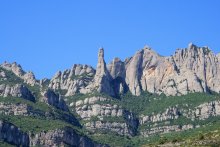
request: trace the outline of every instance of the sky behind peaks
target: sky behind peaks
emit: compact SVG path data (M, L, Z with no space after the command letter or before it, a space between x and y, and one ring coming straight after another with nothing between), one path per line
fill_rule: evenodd
M57 71L72 67L73 64L89 64L96 68L98 48L103 47L105 50L105 58L107 63L111 61L114 57L118 57L123 60L127 57L131 56L138 50L148 45L161 55L167 56L173 54L177 48L186 48L191 41L198 46L208 46L216 53L220 52L220 0L214 0L209 1L205 0L166 0L140 0L136 1L116 0L95 0L91 1L85 0L79 1L65 0L67 1L49 0L41 0L35 1L21 0L17 1L9 0L2 0L0 3L0 62L8 61L11 62L16 61L27 71L32 70L38 78L46 77L51 78Z

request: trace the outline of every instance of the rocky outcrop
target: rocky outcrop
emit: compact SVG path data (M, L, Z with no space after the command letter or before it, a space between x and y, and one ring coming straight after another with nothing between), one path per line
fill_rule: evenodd
M120 117L123 115L123 111L122 108L117 105L114 105L108 104L109 99L101 97L90 97L92 98L87 98L84 100L80 100L75 103L75 110L83 119L88 120L92 117L98 116L101 117L105 116ZM101 104L102 102L106 102L102 104Z
M200 125L195 125L195 120L206 120L211 117L215 117L220 116L220 100L215 100L217 101L212 101L203 103L193 108L189 108L188 105L184 105L181 109L177 106L168 108L164 112L156 114L152 113L151 115L141 115L139 119L140 124L143 128L148 127L145 129L141 129L140 133L144 136L149 136L155 134L159 134L168 133L174 131L182 131L186 130L200 127ZM176 120L177 123L180 117L183 119L187 120L187 122L183 122L182 121L183 125L171 125L171 122ZM194 127L192 124L188 124L190 119L193 124L194 122Z
M163 93L168 96L184 95L191 92L207 92L214 91L218 93L220 92L220 87L217 85L220 81L220 54L216 55L207 47L198 47L190 42L187 48L181 49L177 49L175 53L171 56L165 57L159 55L149 47L145 47L141 50L135 53L134 57L127 58L124 62L117 58L107 65L104 60L104 50L100 48L98 56L98 62L96 72L90 66L74 65L73 69L62 72L58 72L51 81L49 87L53 89L57 89L66 90L65 95L70 96L76 93L90 93L96 91L100 93L105 93L114 97L118 97L122 94L128 91L137 96L141 94L142 91L146 91L159 94Z
M6 74L5 71L1 70L0 71L0 81L4 81L7 80Z
M145 82L147 81L143 79L144 74L145 76L145 71L148 69L152 70L153 69L161 62L163 62L163 58L162 58L157 54L149 48L146 48L142 50L137 52L126 64L126 82L129 88L129 89L133 95L140 95L142 90L147 90L147 87L149 90L147 91L153 90L153 91L155 90L154 85L152 82L153 81Z
M39 133L35 134L29 134L22 132L19 128L14 125L10 123L6 122L0 120L0 140L4 140L3 141L13 145L20 146L28 147L31 146L42 146L49 147L47 146L60 147L68 146L87 147L107 147L107 145L102 145L94 142L90 139L88 137L79 135L76 131L69 127L66 127L62 129L59 129L47 131L43 131Z
M86 90L85 89L91 82L95 74L95 70L90 66L86 65L75 64L72 68L71 70L66 70L63 72L57 72L56 74L51 80L49 84L49 86L51 89L58 90L64 90L65 92L65 96L69 96L73 95L77 93L85 93Z
M44 96L40 99L42 102L48 103L46 104L56 107L58 109L65 111L69 111L68 108L68 107L62 97L58 94L57 94L53 91L49 89L45 91L41 94Z
M179 109L178 107L172 107L168 108L165 110L166 111L161 113L155 114L154 113L150 115L144 115L140 116L140 124L151 123L153 123L165 121L176 119L178 119L182 114L182 113Z
M114 88L114 92L116 96L120 96L119 95L127 92L128 90L127 84L126 84L125 80L126 74L124 61L123 63L119 58L117 58L113 59L113 60L110 64L109 63L107 67L110 74L112 78L113 79L111 83L113 88Z
M69 146L84 147L103 147L107 145L101 145L93 142L92 140L85 136L81 136L74 131L73 129L69 127L65 127L64 129L58 129L45 132L42 132L38 134L35 134L34 136L30 134L30 145L33 146L42 146L49 147L47 146L59 147Z
M204 120L212 116L220 116L220 101L213 101L205 103L204 103L198 106L194 109L190 110L188 114L186 115L185 116L193 120L196 119Z
M33 85L38 84L37 79L36 81L35 75L31 72L25 72L20 65L15 62L11 64L7 62L4 62L4 63L0 65L3 68L14 73L15 75L24 80L24 82L32 86L35 86Z
M104 58L104 50L102 47L99 51L98 56L98 62L96 70L95 76L92 83L87 87L87 93L90 92L96 91L100 93L104 93L109 95L111 96L115 96L114 89L113 91L113 86L111 85L112 77L110 75L108 70L107 69L106 64Z
M85 125L87 129L92 130L107 130L115 132L121 135L127 135L131 136L135 134L137 130L138 125L138 121L134 115L130 112L123 109L119 106L116 104L110 104L111 102L114 103L111 99L102 97L89 97L91 98L86 98L83 100L76 101L75 103L71 103L70 106L84 121L86 121Z
M0 102L0 114L9 115L17 115L28 116L31 108L25 104L20 104L22 103L16 104L8 103Z
M159 134L163 134L173 132L185 131L186 130L192 129L195 127L191 124L187 124L189 125L182 125L184 126L179 125L167 126L154 127L147 129L141 131L140 134L145 137L148 137L152 135Z
M1 84L0 87L0 96L7 97L17 97L32 101L34 102L35 101L35 97L33 95L26 86L25 86L21 84L16 84L13 86L5 84Z
M28 134L27 134L23 132L17 127L14 125L10 123L5 122L1 120L0 121L0 139L10 144L16 145L17 146L21 146L28 147L29 145L29 138Z
M188 48L182 49L178 49L173 56L168 57L164 57L160 56L149 48L145 48L137 53L131 58L126 61L126 82L130 90L133 95L140 95L141 91L146 91L159 94L163 93L167 95L182 95L186 94L190 92L207 92L212 91L219 92L220 88L217 84L220 82L220 78L219 73L220 73L219 60L218 56L214 55L208 47L198 47L192 44L189 44Z
M129 127L126 123L122 122L113 122L97 121L90 121L92 122L87 122L85 125L86 128L91 131L95 133L97 129L98 130L106 132L110 131L115 132L120 135L129 135L130 137L130 133L133 133L131 132L130 132Z

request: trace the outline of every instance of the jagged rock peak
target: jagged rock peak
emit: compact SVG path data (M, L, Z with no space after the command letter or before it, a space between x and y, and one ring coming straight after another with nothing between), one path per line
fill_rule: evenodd
M103 58L104 58L104 48L102 46L99 50L98 57Z
M15 75L24 80L24 82L32 86L34 86L35 84L39 84L38 83L33 72L29 71L30 72L25 72L20 65L15 62L11 63L9 63L5 61L4 63L0 65L3 68L14 73Z
M125 67L124 62L123 62L118 58L114 58L112 62L107 66L108 70L112 77L114 79L118 77L125 78Z
M218 60L219 63L220 61L220 54L219 52L216 56Z
M197 47L198 46L194 45L191 41L188 45L188 49L193 49Z
M7 70L12 71L15 75L19 76L23 76L25 73L20 65L15 62L11 63L11 64L6 61L0 66Z
M104 49L102 48L99 49L98 58L98 62L96 70L96 77L101 75L105 75L107 74L106 70L107 72L106 68L107 70L106 65L104 58Z
M147 49L151 50L151 47L147 45L145 45L143 49Z
M109 95L113 96L115 95L111 84L112 78L106 66L106 64L104 58L104 50L102 47L99 51L98 56L98 60L96 72L93 80L91 84L87 86L85 91L84 92L84 93L88 93L92 91L96 91L101 93L105 93Z

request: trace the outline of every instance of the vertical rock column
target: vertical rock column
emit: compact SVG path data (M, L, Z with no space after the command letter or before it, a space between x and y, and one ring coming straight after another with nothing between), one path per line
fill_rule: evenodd
M98 56L98 62L96 70L96 74L95 74L93 86L97 91L101 93L105 93L109 95L113 96L115 95L113 89L111 85L111 81L112 79L107 69L106 64L104 60L104 50L102 47L99 51Z

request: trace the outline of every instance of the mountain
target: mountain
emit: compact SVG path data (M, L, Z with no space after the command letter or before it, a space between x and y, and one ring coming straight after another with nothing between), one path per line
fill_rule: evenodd
M220 69L219 64L220 55L216 55L207 47L198 47L191 43L184 49L177 49L173 56L165 57L161 56L147 46L134 54L134 56L123 61L116 57L110 64L106 65L104 58L104 50L100 49L98 57L98 62L96 72L92 67L85 65L75 65L71 70L67 70L62 73L60 72L54 76L50 83L49 87L53 89L59 89L66 90L65 96L71 96L77 93L88 93L95 91L116 97L129 91L134 95L139 96L141 92L146 91L159 94L163 93L168 96L183 95L193 92L202 92L207 93L211 91L219 93L220 87L218 84L220 81L220 75L219 77Z
M218 137L219 133L220 103L220 54L215 54L207 47L199 47L190 43L187 48L177 49L173 55L166 57L160 55L154 51L149 47L145 47L135 53L132 57L128 58L123 61L116 57L107 65L104 59L104 50L102 47L98 53L98 61L96 69L88 65L74 64L72 68L64 71L59 71L50 79L36 79L33 73L24 71L19 64L4 62L0 66L0 146L87 146L153 146L158 145L162 146L187 145L220 145Z

